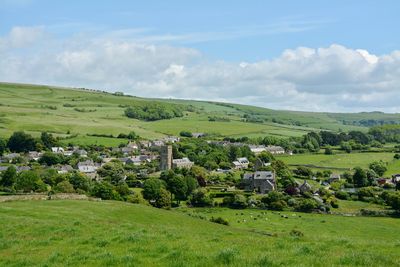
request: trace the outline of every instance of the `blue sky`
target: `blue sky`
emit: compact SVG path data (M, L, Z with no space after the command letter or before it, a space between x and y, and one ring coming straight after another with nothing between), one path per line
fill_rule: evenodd
M382 110L393 112L399 111L394 104L389 106L386 99L396 95L397 81L394 77L398 66L388 65L391 60L383 60L387 54L396 62L400 43L399 24L400 1L360 1L356 0L318 1L148 1L80 1L0 0L0 56L3 55L3 65L18 62L14 67L15 73L8 70L0 74L2 80L118 89L137 95L150 96L209 99L249 103L276 108L337 111ZM118 81L100 79L99 75L107 75L107 68L84 77L73 72L73 64L86 65L91 69L117 63L121 68L120 72L113 72L112 77L119 76ZM286 71L297 71L288 65L287 51L293 52L298 66L306 58L309 64L301 67L316 70L317 78L309 76L295 77ZM64 69L64 73L37 74L37 66L25 66L27 62L39 64L51 70L55 65ZM111 47L117 51L126 51L125 55L119 53L111 63L103 60ZM372 67L359 62L360 49L368 52L361 54ZM313 105L295 104L313 98ZM157 64L156 68L146 65L146 51L148 60ZM367 61L375 57L379 58L378 63ZM24 70L23 74L16 73L23 64ZM278 91L278 96L270 97L269 93ZM328 70L320 72L322 66L329 66ZM346 72L352 72L354 78L349 78ZM132 61L124 61L124 57L132 57ZM203 77L197 77L196 73L202 73ZM249 95L242 94L243 90L248 91ZM239 70L241 79L236 78ZM138 52L145 58L137 57ZM137 75L135 79L126 77ZM305 47L312 50L301 50Z

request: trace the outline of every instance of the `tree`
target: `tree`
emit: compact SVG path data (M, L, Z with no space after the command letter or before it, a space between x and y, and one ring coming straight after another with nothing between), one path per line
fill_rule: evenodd
M233 196L228 196L223 199L223 203L226 205L227 205L232 208L243 209L247 207L247 200L245 196L241 194L236 194Z
M164 188L161 188L158 196L155 202L155 206L159 208L162 208L167 209L171 208L171 193Z
M56 192L67 193L75 193L74 187L66 180L57 184L54 188L54 189Z
M180 134L180 136L185 137L192 137L193 136L191 132L187 131L181 131Z
M0 184L5 187L12 187L14 184L16 180L17 175L16 168L13 166L11 166L7 168L2 175L1 179L0 180Z
M348 153L350 153L352 150L352 148L349 142L341 142L340 146L341 148L341 150L343 150L347 152Z
M205 188L197 188L199 189L195 189L189 199L189 202L192 206L197 207L208 207L212 206L213 202L212 198L210 197Z
M97 170L97 173L105 180L109 182L114 185L116 185L123 181L125 175L125 171L121 163L119 162L109 162Z
M387 167L385 162L381 161L376 161L369 164L369 168L374 171L376 171L374 172L380 176L381 176L387 171Z
M295 174L300 176L307 177L312 177L314 174L312 170L311 169L304 166L300 166L298 167L294 170L294 172Z
M119 200L120 198L119 194L115 191L113 186L108 182L106 181L102 181L104 182L98 182L94 184L91 194L96 197L100 198L104 200Z
M0 155L1 157L4 153L7 147L7 146L6 142L2 139L0 137Z
M356 167L353 176L353 182L356 187L363 187L368 185L368 181L366 172L362 169L360 167Z
M58 145L57 142L57 141L53 136L53 135L46 132L42 132L41 134L41 138L40 138L45 148L49 149Z
M143 185L143 189L142 193L144 198L147 200L157 200L161 193L161 189L165 188L165 185L163 181L159 179L153 178L149 178L151 179L146 180Z
M85 191L89 191L90 186L90 182L89 178L85 176L85 175L78 172L74 172L69 178L69 181L73 186L75 190L79 190L78 189Z
M8 141L7 145L10 150L14 152L25 152L32 151L36 149L36 142L32 136L21 131L17 132L14 132Z
M17 177L15 185L16 189L24 192L39 191L44 191L45 189L45 185L36 172L32 171L25 171L20 173Z
M333 151L331 147L326 147L325 150L324 154L327 155L332 155L333 153Z
M61 156L51 152L45 152L39 160L39 163L44 164L48 166L50 166L54 165L59 164L62 162Z
M304 212L310 212L318 208L318 203L313 199L301 199L303 200L299 201L296 207L296 210Z

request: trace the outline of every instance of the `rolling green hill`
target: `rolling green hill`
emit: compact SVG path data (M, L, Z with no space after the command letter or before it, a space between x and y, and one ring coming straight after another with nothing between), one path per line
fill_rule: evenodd
M392 218L348 217L329 215L289 213L289 218L283 218L276 212L257 210L200 209L199 213L192 209L185 212L167 211L140 205L106 201L99 202L81 201L20 201L0 203L0 266L228 266L399 266L398 251L400 237L398 229L400 221ZM230 221L230 226L219 225L196 217L196 213L203 216L222 216Z
M94 144L117 145L122 141L114 138L103 138L87 136L87 134L111 134L116 136L120 133L127 133L133 130L143 137L153 139L168 135L176 135L183 130L235 137L244 136L254 137L259 136L269 136L283 137L300 136L310 131L322 129L335 130L366 130L359 121L377 121L400 122L400 114L368 113L344 114L280 111L250 106L212 102L163 99L149 99L127 96L116 95L99 91L18 84L0 83L0 136L7 137L15 130L23 130L37 136L40 132L45 130L64 137L74 137L65 141L80 144ZM166 120L148 121L133 119L126 117L124 112L127 107L146 103L176 105L184 110L183 116Z

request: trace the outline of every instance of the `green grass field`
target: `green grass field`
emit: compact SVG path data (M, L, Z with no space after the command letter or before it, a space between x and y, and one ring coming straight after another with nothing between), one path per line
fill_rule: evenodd
M290 165L312 165L317 166L322 168L312 168L316 170L320 169L324 170L325 169L334 171L338 172L352 169L356 167L368 168L369 164L374 161L381 161L388 162L388 171L384 175L389 175L400 172L400 161L393 159L394 153L388 152L382 152L378 153L344 153L331 155L319 154L297 154L290 156L278 156L278 158L282 160L286 163Z
M0 266L228 266L395 266L399 266L398 251L400 244L400 220L391 218L346 217L330 215L306 214L288 212L288 219L283 218L276 212L256 210L204 209L183 209L179 211L167 211L145 206L117 202L61 201L20 201L0 203ZM231 226L224 226L193 217L200 215L207 217L221 216L230 222ZM305 235L298 237L291 234L292 229L299 231Z
M153 139L172 134L177 135L181 131L186 130L196 132L203 132L235 137L246 136L252 137L265 136L287 137L300 136L310 131L317 131L321 129L339 130L359 130L366 131L368 128L341 124L347 114L337 114L285 111L279 111L256 107L233 104L223 104L208 102L184 100L155 99L162 102L195 106L196 112L186 112L184 117L175 119L147 122L130 119L124 116L124 106L128 106L138 102L145 102L151 100L137 97L117 96L107 93L84 90L59 88L42 86L0 83L0 137L8 137L13 131L23 130L37 136L40 132L45 130L60 136L65 136L71 134L79 134L72 141L78 144L93 144L97 142L101 144L114 145L120 141L108 139L100 140L86 137L86 134L111 134L116 135L133 131L146 138ZM267 122L261 123L248 123L241 121L244 114L260 117ZM231 122L211 122L207 120L209 116L229 118ZM369 113L362 113L349 116L354 119L369 118ZM396 117L398 115L380 114L374 114L374 118ZM86 109L83 113L75 109ZM273 119L281 123L272 123Z

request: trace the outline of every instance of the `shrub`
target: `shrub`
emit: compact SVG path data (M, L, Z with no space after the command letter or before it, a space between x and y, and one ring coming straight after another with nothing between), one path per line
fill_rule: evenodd
M308 212L310 212L318 208L318 203L313 199L303 199L297 204L296 209L297 211Z
M347 200L349 198L349 194L345 191L339 190L341 191L337 191L335 194L335 195L338 199Z
M194 190L192 194L189 199L189 202L192 206L197 207L202 207L211 206L213 205L213 201L212 199L207 192L207 190L203 188L199 188L199 189Z
M212 217L210 220L212 222L224 225L227 225L228 227L229 223L226 219L225 219L221 217L217 217L217 218Z
M62 193L74 193L75 191L73 185L71 184L67 181L62 181L55 186L54 191Z

